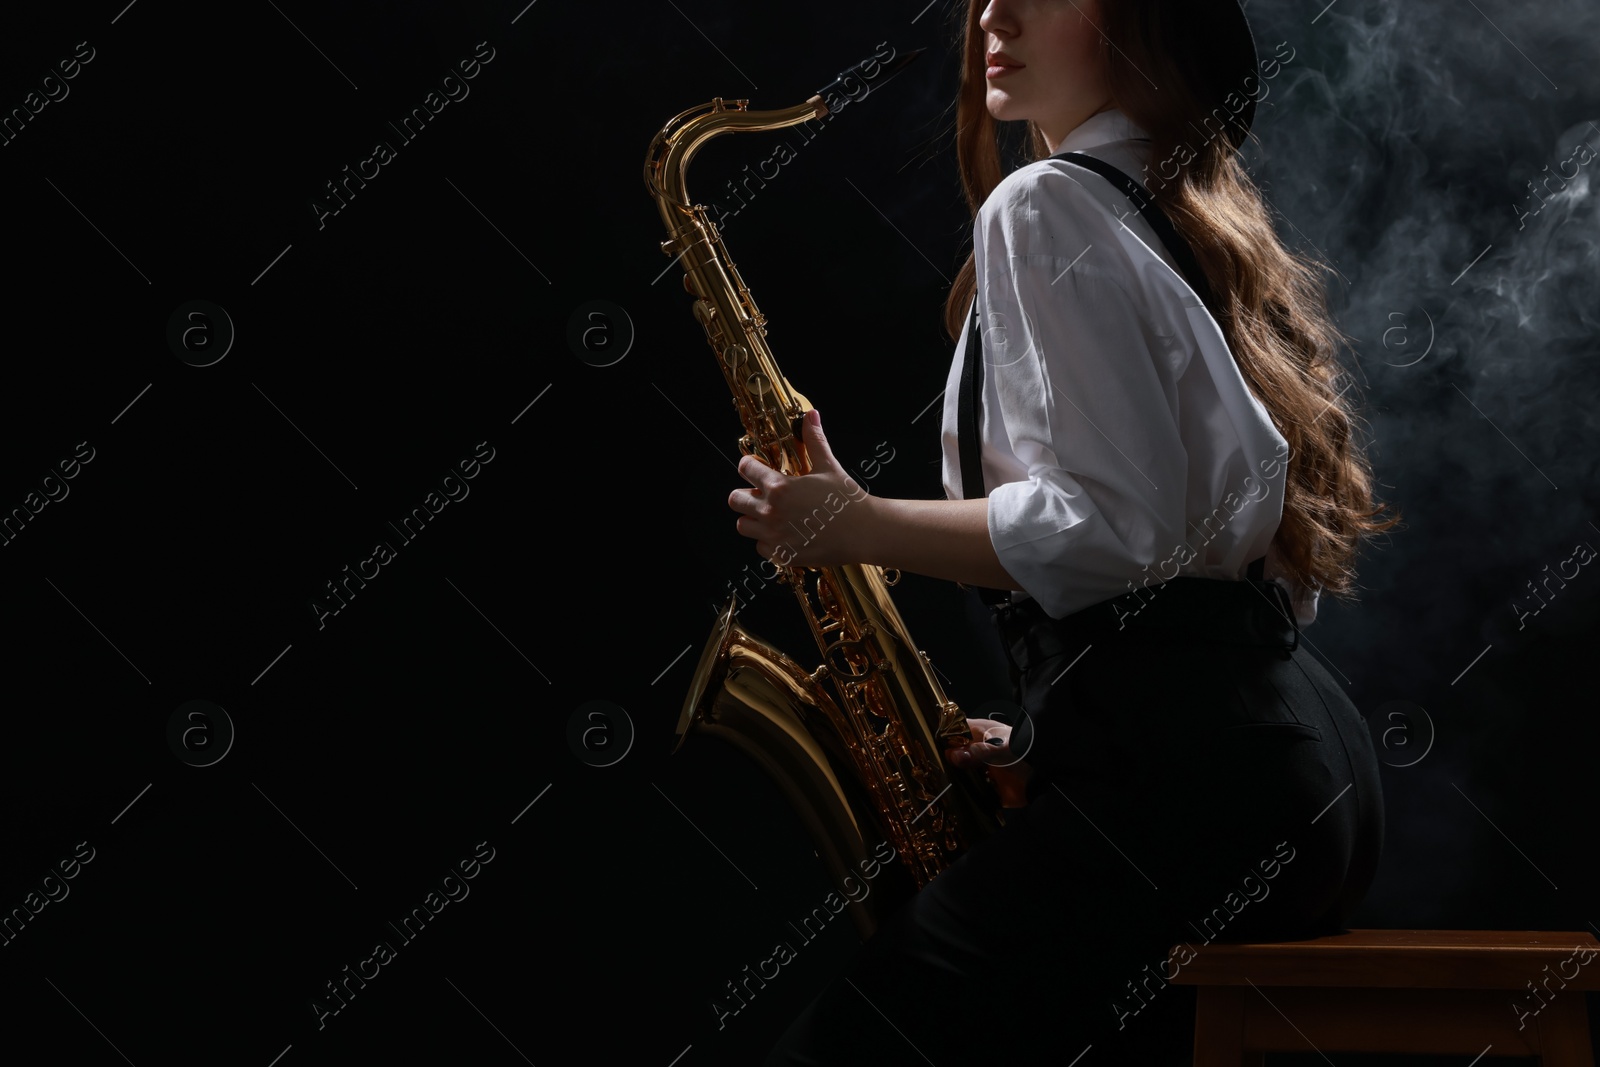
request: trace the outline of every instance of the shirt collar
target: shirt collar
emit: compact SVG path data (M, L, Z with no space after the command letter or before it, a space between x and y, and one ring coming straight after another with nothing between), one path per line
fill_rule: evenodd
M1148 140L1148 134L1117 108L1113 107L1093 115L1073 129L1057 147L1056 154L1068 151L1084 150L1110 142L1137 139Z

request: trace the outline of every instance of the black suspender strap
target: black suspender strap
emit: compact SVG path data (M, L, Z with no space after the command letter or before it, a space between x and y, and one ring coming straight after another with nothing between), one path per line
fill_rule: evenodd
M963 497L967 499L986 497L981 461L982 393L982 349L978 299L975 293L969 324L958 397L958 439ZM1082 152L1066 152L1056 156L1096 172L1120 189L1150 225L1179 266L1182 274L1214 317L1217 313L1212 291L1189 246L1139 183L1111 164ZM991 606L1009 601L1009 592L981 587L975 587L984 603ZM1249 580L1263 581L1265 556L1250 562L1248 573Z
M1094 171L1122 191L1155 232L1179 266L1180 271L1213 316L1220 319L1212 291L1190 247L1155 203L1153 198L1139 183L1117 168L1101 159L1082 152L1073 151L1059 154L1050 158L1060 158Z
M1122 171L1103 160L1085 153L1076 151L1057 154L1054 158L1061 158L1094 171L1119 188L1145 219L1166 247L1178 265L1182 274L1213 316L1217 317L1218 311L1212 290L1190 247L1155 203L1153 198L1139 183ZM1264 581L1264 556L1250 562L1247 578L1256 581Z
M958 441L960 454L962 491L965 499L987 497L981 464L982 388L982 356L981 333L977 297L975 293L967 330L968 338L964 356L958 399ZM1009 591L975 586L983 602L991 606L1009 601Z
M985 496L981 465L981 445L979 435L982 423L981 389L982 357L977 299L975 294L967 329L967 339L958 396L958 439L960 455L962 492L965 499Z

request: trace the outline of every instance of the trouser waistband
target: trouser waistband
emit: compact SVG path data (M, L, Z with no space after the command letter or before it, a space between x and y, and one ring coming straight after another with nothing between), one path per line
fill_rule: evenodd
M1222 580L1179 576L1165 583L1112 598L1059 619L1051 618L1035 599L993 605L993 617L1013 661L1020 670L1051 656L1077 652L1097 640L1187 640L1280 649L1287 653L1298 647L1299 629L1288 593L1275 582L1264 580Z

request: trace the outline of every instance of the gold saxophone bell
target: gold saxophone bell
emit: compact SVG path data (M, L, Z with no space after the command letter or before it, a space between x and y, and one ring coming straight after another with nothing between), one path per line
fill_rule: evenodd
M971 739L964 714L944 695L926 655L917 649L887 590L900 576L877 566L852 564L821 568L779 567L779 580L792 588L821 653L821 664L810 672L736 621L736 596L723 608L702 652L676 728L675 752L691 731L723 737L748 755L774 780L809 830L832 881L858 874L880 840L891 844L914 892L996 828L997 797L987 782L949 767L942 750ZM686 167L702 143L723 133L773 130L823 117L831 107L820 93L791 109L749 112L746 100L714 100L673 117L652 140L643 174L668 232L662 253L681 258L686 289L732 392L742 425L741 450L790 475L811 473L798 426L811 405L784 377L765 341L765 322L704 207L692 203L685 190ZM876 891L848 906L862 939L869 937L900 898ZM918 53L901 56L892 73ZM864 64L834 82L840 85Z

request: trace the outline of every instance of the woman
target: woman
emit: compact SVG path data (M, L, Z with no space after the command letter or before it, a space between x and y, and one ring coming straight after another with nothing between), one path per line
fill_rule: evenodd
M1217 938L1308 936L1337 930L1371 884L1382 842L1383 808L1375 756L1361 714L1299 640L1322 592L1351 597L1359 539L1394 525L1371 500L1371 477L1336 377L1340 334L1329 318L1315 265L1285 250L1235 153L1278 61L1260 62L1237 0L968 0L957 124L959 170L975 215L974 248L947 301L947 329L959 341L944 405L944 501L887 500L863 494L830 452L815 410L803 430L814 473L790 478L746 456L730 504L761 556L789 565L879 564L977 586L993 606L1022 714L1016 723L969 719L974 744L949 752L954 765L985 769L1008 810L1006 824L917 894L788 1029L767 1064L986 1062L1047 1054L1065 1064L1093 1047L1091 1064L1186 1062L1193 1020L1193 987L1167 985L1200 945ZM1027 123L1033 162L1002 178L994 120ZM812 514L832 494L850 502L806 545L788 542L791 521Z

